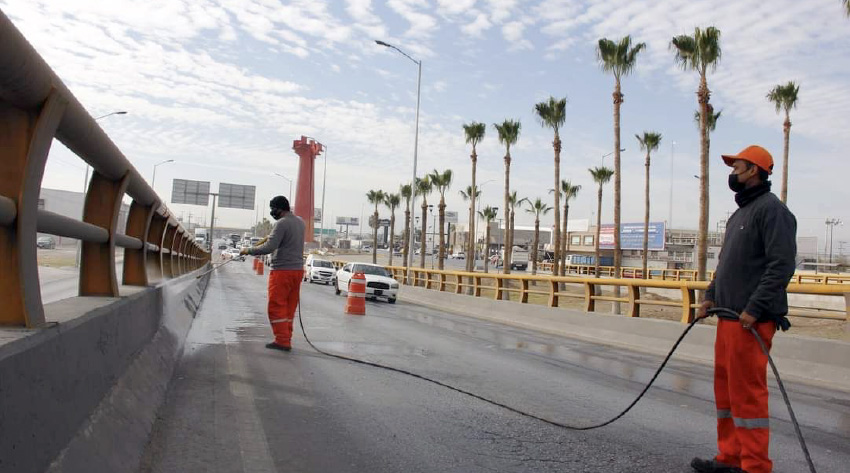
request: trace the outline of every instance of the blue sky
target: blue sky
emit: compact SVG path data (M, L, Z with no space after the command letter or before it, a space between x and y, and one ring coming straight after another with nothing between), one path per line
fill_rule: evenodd
M520 119L524 130L514 150L511 181L521 196L549 198L552 176L551 132L540 127L532 114L533 104L551 95L568 97L567 120L563 131L562 176L584 187L571 209L572 218L590 218L595 208L595 189L586 168L601 164L601 156L613 149L611 96L613 79L598 68L594 47L600 37L618 38L627 34L648 44L633 75L623 79L624 102L622 113L624 221L640 221L643 213L643 156L633 135L648 129L665 137L653 159L652 220L667 220L672 141L676 141L673 213L674 226L695 228L698 216L698 133L693 121L697 75L677 69L668 46L673 35L693 32L693 27L714 25L722 31L723 60L708 79L715 108L724 111L712 140L711 226L735 208L719 153L734 153L751 143L763 144L781 161L783 119L763 97L772 86L794 79L801 84L799 107L792 112L789 206L798 216L801 235L823 235L827 216L850 221L846 180L850 167L850 97L845 89L850 80L850 25L839 0L705 1L442 0L334 1L228 0L110 1L0 0L1 7L94 116L125 109L128 115L105 118L100 124L144 176L150 176L154 164L170 158L177 161L157 168L156 191L167 200L175 177L256 185L260 199L288 192L288 184L273 173L294 177L298 171L291 141L304 133L329 145L327 216L360 216L368 189L394 190L411 175L416 66L405 58L373 43L375 38L391 42L424 62L419 169L454 169L456 181L448 197L449 209L467 215L457 191L469 184L470 164L460 125L476 119L489 125L479 152L479 182L495 180L483 187L483 203L501 206L504 152L491 125L506 118ZM73 190L83 187L83 165L57 142L44 179L44 186ZM255 218L253 211L219 211L220 225L249 225ZM611 187L606 185L603 221L612 219ZM200 207L171 206L176 213L205 214ZM836 239L850 239L850 229L838 228ZM522 214L518 224L530 224L532 217ZM774 174L777 194L782 174Z

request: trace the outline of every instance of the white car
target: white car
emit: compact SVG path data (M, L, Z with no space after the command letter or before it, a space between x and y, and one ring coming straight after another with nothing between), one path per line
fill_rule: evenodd
M304 273L304 281L308 281L310 283L323 283L329 285L333 283L336 278L336 274L334 266L331 261L315 258L314 255L309 255L305 264Z
M386 298L388 302L392 304L396 302L399 286L399 282L392 278L389 272L381 266L367 263L347 263L337 272L336 279L336 294L339 295L344 289L347 293L351 278L354 274L359 272L364 273L366 280L366 296L373 298Z

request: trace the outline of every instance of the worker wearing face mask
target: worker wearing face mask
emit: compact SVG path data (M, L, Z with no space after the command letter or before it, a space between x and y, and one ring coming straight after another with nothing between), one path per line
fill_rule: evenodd
M786 288L795 270L796 242L796 218L770 190L772 184L767 180L773 169L773 159L768 151L758 146L750 146L736 155L722 155L724 162L733 169L727 180L739 209L729 218L714 280L710 284L698 312L698 317L705 317L708 309L715 307L728 308L741 315L738 322L719 318L715 344L715 376L714 385L717 414L718 454L711 460L696 458L690 464L699 473L771 473L772 465L769 455L769 416L766 371L768 360L749 328L755 329L769 349L777 327L786 330L790 325L785 317L788 310Z
M283 196L277 196L270 200L270 214L276 221L271 233L266 240L253 247L243 249L240 253L244 255L263 255L271 253L270 270L268 284L268 315L274 335L274 341L267 344L266 348L286 351L290 351L294 316L299 302L300 288L303 275L303 261L305 222L299 217L291 213L289 201Z

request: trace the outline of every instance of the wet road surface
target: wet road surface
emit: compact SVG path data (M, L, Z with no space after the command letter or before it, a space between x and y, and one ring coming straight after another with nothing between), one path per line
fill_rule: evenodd
M188 338L186 348L144 458L143 472L678 472L689 472L690 458L714 454L715 419L711 368L673 360L656 385L631 413L611 426L588 432L569 431L537 421L435 385L400 374L326 357L309 348L297 325L291 353L266 350L263 345L272 339L265 312L265 279L250 273L250 261L226 266L215 273ZM302 285L302 315L307 335L321 349L416 372L534 414L567 424L586 425L607 420L625 407L642 388L662 359L569 339L549 336L440 312L404 303L367 302L366 317L343 315L344 296L335 296L331 286ZM850 394L799 385L789 385L790 393L819 472L846 472L850 459ZM771 450L776 472L808 471L777 389L773 386L771 404L773 436Z

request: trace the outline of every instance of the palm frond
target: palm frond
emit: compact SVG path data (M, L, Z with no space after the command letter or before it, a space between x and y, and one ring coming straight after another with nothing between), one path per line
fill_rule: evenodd
M509 147L515 144L518 140L521 130L521 124L519 120L506 119L500 124L493 124L498 133L499 142Z
M633 45L631 37L627 35L616 42L606 38L599 39L597 46L597 58L603 71L612 73L619 80L620 77L630 74L636 66L638 54L647 47L645 43L638 43Z
M550 96L548 100L543 102L537 103L534 108L535 114L542 126L552 128L557 132L564 124L566 116L565 109L567 101L566 97L559 99Z
M651 152L655 151L659 147L662 137L663 136L659 133L647 131L643 131L643 135L635 135L635 136L639 142L641 150Z
M786 85L776 85L766 96L767 99L774 104L777 113L783 109L787 112L796 107L799 89L799 84L797 84L793 81L789 81Z
M486 131L486 124L474 121L468 124L464 124L463 127L465 135L466 143L470 144L474 147L482 140L485 135Z
M614 173L614 170L606 167L596 167L588 169L596 183L601 185L609 182Z
M716 130L717 123L722 114L722 109L715 113L710 112L707 116L707 128L708 132L712 132ZM694 112L694 121L698 129L700 126L700 111L698 110Z

